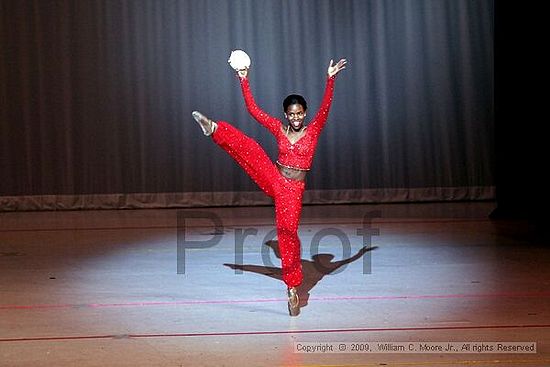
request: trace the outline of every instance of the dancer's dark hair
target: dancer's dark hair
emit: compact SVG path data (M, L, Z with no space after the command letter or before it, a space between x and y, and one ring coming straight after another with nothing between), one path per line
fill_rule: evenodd
M305 99L300 95L295 94L291 94L286 97L283 102L283 108L285 113L290 105L297 104L301 105L303 107L304 111L307 110L307 103Z

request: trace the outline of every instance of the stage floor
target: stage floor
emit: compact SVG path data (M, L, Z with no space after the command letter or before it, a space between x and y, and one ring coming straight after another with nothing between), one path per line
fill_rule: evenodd
M280 262L276 255L277 244L273 234L273 207L262 207L143 210L0 213L0 366L399 366L550 366L550 245L532 235L528 223L520 221L488 220L494 202L305 206L300 231L304 280L299 292L303 305L300 316L290 317L287 312L286 289L280 278ZM523 354L511 347L526 347Z

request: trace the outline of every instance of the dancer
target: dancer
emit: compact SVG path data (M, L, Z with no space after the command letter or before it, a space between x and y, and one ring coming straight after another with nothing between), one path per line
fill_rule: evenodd
M192 114L206 136L211 136L214 142L231 155L234 159L267 195L273 198L275 207L275 218L282 265L282 278L287 287L288 307L290 316L297 316L300 310L297 289L303 278L301 264L300 244L298 232L306 174L310 168L320 133L326 123L333 96L334 82L337 74L346 67L347 60L341 59L335 65L331 59L328 67L325 91L320 108L314 118L306 126L304 122L307 112L307 103L302 96L294 94L287 96L283 102L283 111L288 124L284 125L280 120L266 113L256 104L251 91L248 78L249 64L239 68L233 66L237 72L246 106L250 114L276 137L279 151L278 160L274 164L259 144L236 128L225 121L213 121L196 110Z

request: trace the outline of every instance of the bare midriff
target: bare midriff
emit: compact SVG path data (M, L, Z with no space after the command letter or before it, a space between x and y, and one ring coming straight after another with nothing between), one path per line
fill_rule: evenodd
M289 179L301 181L305 181L306 175L308 170L300 169L283 165L281 163L277 162L277 167L280 173L285 177Z

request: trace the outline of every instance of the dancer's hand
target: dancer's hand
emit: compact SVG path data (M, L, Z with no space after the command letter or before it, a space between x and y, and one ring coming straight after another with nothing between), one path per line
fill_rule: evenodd
M333 60L330 60L330 63L328 69L328 76L331 77L335 75L341 71L342 70L346 68L347 60L345 59L340 59L335 66L334 64L333 66Z
M237 70L237 73L240 78L246 78L248 74L248 70L250 69L247 68L243 69Z
M240 78L246 78L248 74L248 70L251 64L251 61L249 56L245 51L241 50L233 50L230 55L228 62L231 67L235 70Z

